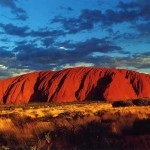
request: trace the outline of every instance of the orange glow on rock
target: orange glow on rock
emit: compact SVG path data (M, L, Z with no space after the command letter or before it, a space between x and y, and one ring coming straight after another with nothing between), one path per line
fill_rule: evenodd
M58 71L44 71L26 74L21 76L15 77L0 81L0 104L5 104L3 103L9 104L13 103L16 104L34 102L70 102L78 100L82 101L85 100L106 100L110 101L121 100L134 99L139 98L150 97L150 75L127 70L103 68L81 67L73 68Z

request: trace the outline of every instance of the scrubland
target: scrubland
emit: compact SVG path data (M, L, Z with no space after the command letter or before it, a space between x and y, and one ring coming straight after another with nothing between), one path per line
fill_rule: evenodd
M7 150L5 149L16 150L54 150L79 150L86 149L84 150L92 149L90 150L105 149L120 149L124 150L133 149L150 149L150 106L141 106L133 105L126 107L116 106L111 103L101 102L81 102L79 103L51 104L45 103L24 105L12 106L14 105L0 107L0 149Z

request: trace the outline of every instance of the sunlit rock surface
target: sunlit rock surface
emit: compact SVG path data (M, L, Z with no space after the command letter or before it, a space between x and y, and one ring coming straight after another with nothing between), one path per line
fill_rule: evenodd
M106 100L108 101L123 100L141 98L150 97L150 75L146 74L139 73L134 71L118 69L103 68L83 67L74 68L57 71L44 71L31 73L3 80L0 81L0 104L9 104L13 103L14 104L34 102L70 102L74 101L95 100Z

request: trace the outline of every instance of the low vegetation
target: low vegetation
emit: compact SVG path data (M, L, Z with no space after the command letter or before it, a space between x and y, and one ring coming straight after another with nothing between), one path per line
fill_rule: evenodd
M139 99L132 100L120 101L116 101L112 103L112 106L115 107L121 107L136 106L150 106L150 99L146 98L143 99L143 98Z
M150 142L150 110L149 101L147 98L147 102L143 102L143 99L138 100L126 101L123 103L118 101L113 103L99 102L85 102L77 103L55 104L50 104L46 103L15 106L0 106L0 149L5 150L7 149L12 150L51 150L55 149L62 150L67 149L71 150L102 149L121 149L125 150L132 149L149 149L150 147L149 140Z

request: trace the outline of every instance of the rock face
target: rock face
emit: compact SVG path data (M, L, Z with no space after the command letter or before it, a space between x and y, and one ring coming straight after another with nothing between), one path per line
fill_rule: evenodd
M16 77L15 77L0 81L0 104L14 104L34 102L70 102L78 100L82 101L87 100L106 100L111 101L132 99L150 97L150 75L127 70L119 69L100 68L84 67L79 67L77 68L67 69L59 71L44 71L31 73Z

